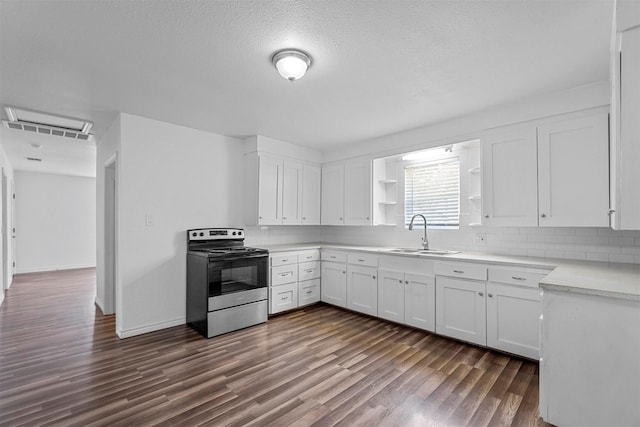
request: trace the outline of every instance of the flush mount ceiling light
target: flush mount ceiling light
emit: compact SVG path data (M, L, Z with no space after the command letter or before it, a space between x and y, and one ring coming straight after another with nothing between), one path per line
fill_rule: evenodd
M34 111L9 106L5 106L5 110L8 120L2 120L2 124L9 129L19 130L42 134L58 136L62 136L75 139L89 141L93 140L93 134L89 133L94 123L83 120L65 117Z
M306 53L300 50L292 49L284 49L275 53L272 58L272 63L282 77L292 82L303 77L308 69L311 65L311 57Z

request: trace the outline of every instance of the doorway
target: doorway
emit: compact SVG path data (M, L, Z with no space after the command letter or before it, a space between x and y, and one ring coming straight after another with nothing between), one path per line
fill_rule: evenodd
M116 278L117 260L116 251L117 246L116 242L117 230L116 210L117 198L116 173L117 158L115 156L105 164L105 171L104 192L105 196L104 213L105 263L104 280L105 291L104 314L112 314L116 313Z

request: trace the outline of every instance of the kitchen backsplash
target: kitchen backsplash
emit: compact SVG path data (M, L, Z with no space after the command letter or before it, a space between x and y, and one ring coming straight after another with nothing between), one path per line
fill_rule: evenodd
M507 255L633 263L640 263L640 231L616 231L605 228L544 228L522 227L467 227L456 230L428 229L430 247L435 248ZM312 242L327 242L358 245L404 247L420 247L423 231L418 229L412 231L404 230L398 227L302 226L270 226L266 231L258 227L246 227L247 241L254 245ZM478 242L477 234L486 234L485 243Z

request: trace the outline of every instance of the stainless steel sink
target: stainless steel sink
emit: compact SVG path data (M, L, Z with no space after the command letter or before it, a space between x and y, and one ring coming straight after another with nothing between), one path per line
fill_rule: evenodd
M421 255L446 255L459 253L459 251L454 251L434 249L425 249L403 248L392 248L385 251L396 253L400 253Z

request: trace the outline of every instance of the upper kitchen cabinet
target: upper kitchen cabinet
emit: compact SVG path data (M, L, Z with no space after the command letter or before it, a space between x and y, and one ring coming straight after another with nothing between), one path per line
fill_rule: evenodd
M322 171L322 225L371 225L371 197L372 189L371 160L367 157L362 157L323 166Z
M483 221L486 226L566 226L605 227L609 225L608 210L609 200L608 177L608 114L599 110L595 112L570 114L532 123L511 126L487 132L482 141L483 205Z
M245 225L311 225L320 223L320 166L304 160L291 159L285 156L257 151L253 151L245 154ZM277 151L273 147L275 140L267 139L272 144L268 147ZM291 144L286 144L285 149L290 148ZM254 145L256 140L254 136Z
M613 79L611 110L612 115L611 132L610 173L611 212L611 227L617 230L640 230L640 167L640 121L637 116L640 109L640 2L627 0L623 1L617 0L617 29L614 33L614 43L611 59L611 67Z

